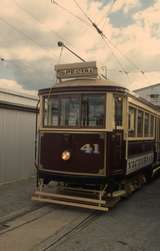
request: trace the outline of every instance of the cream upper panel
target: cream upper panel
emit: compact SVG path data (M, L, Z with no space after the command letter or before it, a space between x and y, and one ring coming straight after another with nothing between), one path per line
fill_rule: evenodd
M141 102L141 101L135 99L131 97L128 97L128 103L133 105L134 106L135 106L142 109L150 112L156 115L160 116L160 112L158 111L157 111L150 106Z

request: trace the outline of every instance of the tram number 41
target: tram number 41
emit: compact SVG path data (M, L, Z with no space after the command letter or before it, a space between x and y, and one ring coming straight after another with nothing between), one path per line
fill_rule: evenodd
M99 149L99 145L97 144L87 144L83 145L80 149L82 151L87 154L99 154L100 153Z

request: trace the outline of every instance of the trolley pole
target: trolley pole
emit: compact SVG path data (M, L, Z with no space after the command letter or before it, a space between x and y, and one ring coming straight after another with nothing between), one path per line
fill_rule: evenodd
M63 42L59 41L58 42L58 46L60 47L64 47L65 48L75 56L81 60L82 62L86 62L87 61L82 58L76 53L65 45Z

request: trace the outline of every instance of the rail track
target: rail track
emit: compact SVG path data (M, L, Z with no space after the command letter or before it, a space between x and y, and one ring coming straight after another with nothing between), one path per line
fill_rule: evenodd
M63 240L66 238L70 238L74 233L81 230L86 227L99 217L103 213L101 212L87 210L74 210L70 207L69 209L64 206L48 206L42 206L38 209L30 210L31 211L26 210L23 214L18 215L11 219L5 220L0 223L0 250L15 251L22 251L50 250L53 246L57 246Z
M74 234L79 232L86 228L100 217L106 213L105 212L96 210L92 211L88 209L77 209L70 207L46 204L44 205L40 204L39 208L32 207L21 210L17 214L11 215L8 218L0 219L0 250L15 251L40 251L48 251L52 250L58 246L59 247L65 240L73 238ZM139 189L136 183L135 188ZM137 189L134 189L133 193ZM130 187L133 188L133 186Z
M50 244L42 249L40 250L44 251L48 251L54 247L56 247L60 245L66 238L69 239L67 238L72 238L73 235L78 232L84 229L89 225L95 221L99 216L103 214L103 212L99 212L95 210L86 217L78 224L76 225L72 228L64 233L58 238L57 239L50 242Z

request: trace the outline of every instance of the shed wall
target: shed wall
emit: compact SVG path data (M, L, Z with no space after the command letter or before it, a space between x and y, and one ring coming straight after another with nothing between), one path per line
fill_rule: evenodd
M0 183L5 183L24 178L28 178L34 174L34 145L35 123L35 113L31 112L24 111L12 110L0 108Z
M146 99L152 103L156 105L160 106L160 83L159 85L155 85L154 87L154 85L149 87L137 90L135 90L136 93L142 97Z

